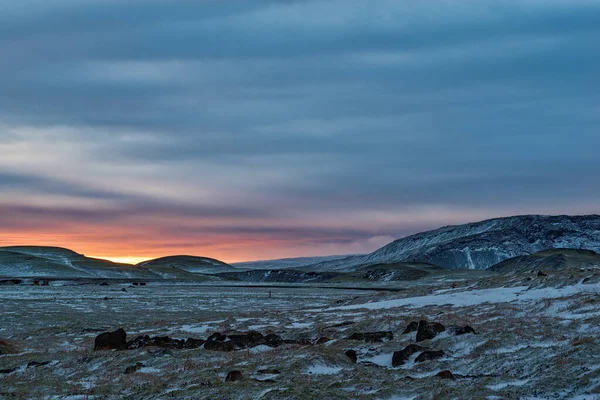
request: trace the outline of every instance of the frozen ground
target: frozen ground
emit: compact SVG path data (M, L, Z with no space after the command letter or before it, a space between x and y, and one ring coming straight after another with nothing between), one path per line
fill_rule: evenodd
M133 288L124 284L35 287L31 286L0 286L0 338L7 344L0 360L0 377L0 399L156 399L173 398L196 399L400 399L600 399L600 274L594 269L554 272L545 277L521 273L506 277L484 277L473 281L454 276L398 292L352 290L348 289L212 287L197 285L157 284ZM215 332L256 330L264 334L273 332L285 339L331 339L321 344L286 344L275 349L265 345L224 353L205 349L167 350L148 347L136 350L93 351L96 334L123 327L131 340L139 334L204 339ZM444 351L444 357L419 363L415 352L404 365L392 368L392 354L415 342L415 333L401 334L410 322L424 319L449 326L470 324L479 334L453 335L450 329L418 345ZM394 339L373 343L347 339L353 333L392 331ZM234 369L242 372L244 378L238 382L225 382L226 374ZM442 379L435 376L447 369L458 379ZM359 361L355 364L344 353L355 349ZM136 372L125 374L125 368L141 363ZM26 366L33 361L48 364Z

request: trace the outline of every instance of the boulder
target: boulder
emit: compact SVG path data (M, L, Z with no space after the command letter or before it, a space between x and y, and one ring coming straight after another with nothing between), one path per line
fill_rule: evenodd
M190 349L202 347L205 342L205 340L201 339L189 338L185 341L184 348Z
M394 352L392 359L392 366L397 367L407 362L411 355L423 351L430 350L426 347L424 347L413 344L409 344L411 345L406 346L403 350Z
M15 352L15 348L8 340L0 338L0 355L13 353Z
M144 367L144 364L140 362L137 362L137 363L133 365L126 368L124 372L124 374L131 374L136 372L143 367Z
M277 347L281 346L284 342L282 338L279 335L271 333L266 335L265 338L266 343L271 347Z
M235 343L239 348L255 347L259 345L267 344L265 337L260 333L256 331L251 331L247 332L244 332L229 334L225 336Z
M51 362L49 361L40 362L34 361L32 361L27 364L27 368L31 368L36 367L47 365Z
M101 334L96 337L95 342L94 351L101 350L123 350L127 348L126 336L126 332L121 328L120 328L113 332L105 332Z
M379 342L383 342L385 340L389 340L393 339L393 333L390 331L380 331L376 332L354 333L347 338L350 340L356 340L363 341L371 343Z
M279 370L275 369L261 369L256 372L260 374L273 375L277 375L281 373Z
M473 334L477 334L477 333L471 326L467 325L466 325L462 327L458 326L459 327L454 327L454 331L455 335L462 335L471 333Z
M320 337L313 343L316 345L324 344L325 343L331 340L329 338L325 336L326 337Z
M235 370L234 371L230 371L227 375L225 379L225 382L234 382L239 381L243 379L243 375L241 371Z
M432 339L439 333L445 331L444 325L434 322L429 322L425 320L421 320L418 325L417 333L416 338L416 342L420 342L426 340Z
M212 351L220 351L229 352L237 349L238 347L234 341L228 339L226 335L219 333L214 333L208 338L204 344L204 349Z
M444 370L440 372L435 376L443 379L449 379L453 380L457 379L456 375L454 375L451 371L447 370Z
M438 351L425 351L420 354L419 355L414 361L419 363L440 358L444 356L444 352L440 350Z
M357 354L355 350L347 350L344 354L349 358L352 363L357 363Z
M409 323L409 324L406 328L402 334L402 335L406 334L411 333L418 330L419 323L415 321L413 321Z

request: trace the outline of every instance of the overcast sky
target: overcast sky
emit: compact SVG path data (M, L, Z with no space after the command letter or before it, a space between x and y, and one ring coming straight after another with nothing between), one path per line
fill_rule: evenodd
M188 1L156 0L0 0L0 244L38 244L66 246L89 255L132 260L179 253L217 257L227 262L280 257L368 252L408 234L445 225L523 213L600 213L600 2L580 0L498 0Z

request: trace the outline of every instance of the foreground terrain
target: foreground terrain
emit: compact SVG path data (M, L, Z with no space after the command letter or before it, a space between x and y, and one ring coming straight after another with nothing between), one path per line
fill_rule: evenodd
M449 399L598 399L600 395L600 270L596 267L539 272L517 272L505 275L473 277L457 275L429 280L422 284L398 286L399 291L377 291L312 287L306 284L295 287L247 287L207 286L200 283L149 283L142 287L123 283L52 286L1 285L0 295L0 398L95 399L155 399L172 398L205 399ZM96 335L123 327L130 342L139 335L170 336L134 349L94 351ZM259 342L229 347L225 345L237 333L252 331L273 335L280 342ZM404 333L411 322L442 323L444 330L416 343L421 330ZM203 339L190 348L180 348L172 339ZM216 332L224 333L223 342L202 342ZM475 332L456 329L471 326Z

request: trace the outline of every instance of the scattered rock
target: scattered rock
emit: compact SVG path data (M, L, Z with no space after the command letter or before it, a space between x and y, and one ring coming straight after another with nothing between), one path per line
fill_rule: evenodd
M205 341L201 339L188 338L187 340L180 339L176 339L166 336L151 337L147 335L136 337L134 340L127 343L127 349L137 349L145 347L157 347L169 349L192 349L201 347Z
M418 356L414 361L418 363L436 359L440 358L444 356L444 352L440 350L438 351L425 351Z
M140 362L138 362L134 365L130 366L125 369L124 374L129 374L137 372L140 369L144 367L144 364Z
M225 382L234 382L239 381L243 379L243 375L241 371L236 370L234 371L230 371L227 375L225 379Z
M321 337L317 339L314 344L317 345L323 344L331 340L327 337Z
M0 374L9 374L14 372L19 368L10 368L8 369L2 369L0 370Z
M227 336L220 333L215 333L209 337L204 344L204 348L207 350L216 351L220 351L229 352L237 349L238 347L235 342L231 340L227 340Z
M419 323L415 321L413 321L409 323L409 324L406 328L402 334L403 335L410 333L411 333L418 330Z
M453 380L457 379L457 376L452 373L452 372L448 370L444 370L440 372L435 376L443 379L449 379Z
M261 369L256 372L260 374L271 375L277 375L281 373L279 370L275 369Z
M113 332L106 332L101 334L96 337L94 350L122 350L127 348L126 336L126 332L121 328L120 328Z
M277 347L281 346L284 342L280 336L272 333L265 336L265 339L268 345L272 347Z
M432 339L439 333L445 331L444 325L434 322L429 322L425 320L421 320L418 325L418 328L416 338L416 342L420 342L426 340Z
M393 340L393 333L390 331L380 331L378 332L354 333L347 338L350 340L356 340L363 341L371 343L379 342L383 342L385 340Z
M355 350L347 350L344 354L349 358L352 363L357 363L357 354Z
M13 345L7 340L0 338L0 355L14 353L15 351L15 349Z
M397 367L407 362L411 355L416 354L414 353L430 350L426 347L424 347L413 344L409 344L411 345L406 346L403 350L394 352L392 359L392 366Z
M34 361L32 361L27 364L27 368L37 367L47 365L51 362L49 361L40 362Z
M247 332L243 332L225 335L227 339L228 338L236 344L239 348L255 347L259 345L263 345L267 344L265 337L260 333L256 331L251 331Z
M462 327L458 326L459 327L454 327L454 331L455 335L462 335L471 333L473 334L477 334L477 333L471 326L467 325L466 325Z

